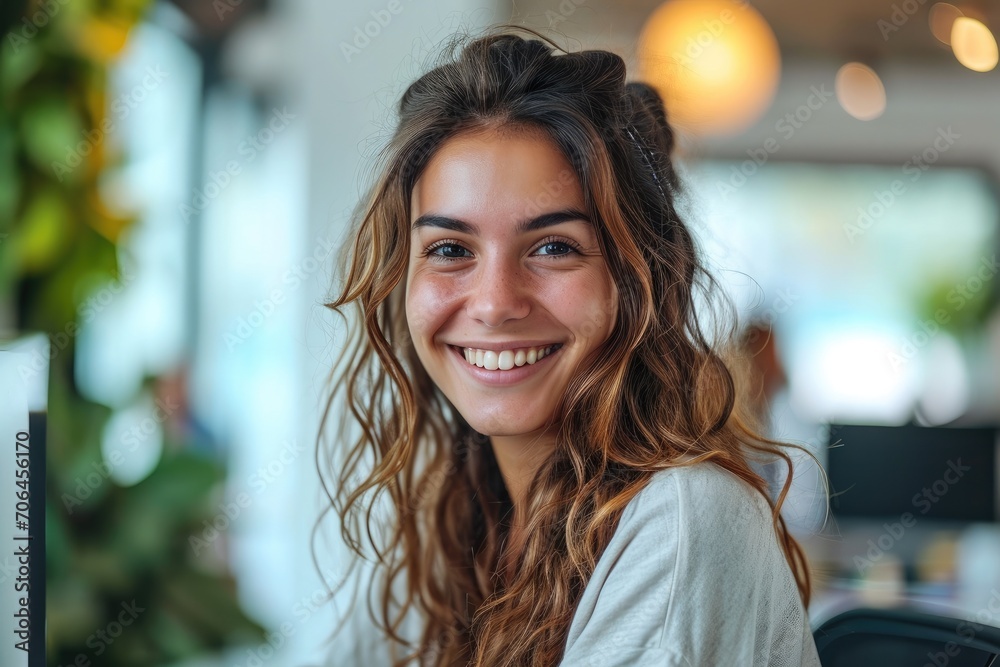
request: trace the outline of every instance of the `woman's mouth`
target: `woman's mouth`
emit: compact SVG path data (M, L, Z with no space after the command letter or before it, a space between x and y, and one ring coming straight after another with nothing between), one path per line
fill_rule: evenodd
M546 345L498 351L486 349L452 346L465 360L468 365L491 370L500 370L505 371L528 365L532 365L562 347L558 342Z

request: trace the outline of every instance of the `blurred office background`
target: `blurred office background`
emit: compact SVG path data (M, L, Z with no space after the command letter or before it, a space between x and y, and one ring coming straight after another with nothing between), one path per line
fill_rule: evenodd
M823 517L821 476L803 455L785 513L817 569L814 618L853 604L900 604L1000 615L1000 545L996 426L1000 418L1000 323L996 251L1000 237L1000 71L996 68L1000 5L983 1L950 5L929 0L735 3L710 0L341 1L311 0L5 0L0 22L0 339L38 331L49 333L48 664L155 665L317 664L334 614L324 592L343 572L333 523L319 520L323 499L312 456L327 380L343 331L321 304L335 283L333 259L352 209L369 181L371 160L392 130L394 102L452 34L510 21L540 29L570 48L607 48L624 56L634 75L660 86L679 135L678 156L688 184L684 207L714 269L738 307L746 351L757 369L760 414L772 436L800 443L828 468L836 497L831 517ZM110 642L102 638L126 605L143 611Z

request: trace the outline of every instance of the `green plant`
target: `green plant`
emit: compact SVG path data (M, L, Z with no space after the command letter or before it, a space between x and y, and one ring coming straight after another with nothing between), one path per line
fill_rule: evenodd
M134 220L114 214L102 203L97 181L113 160L100 140L86 143L87 152L74 150L105 118L108 68L126 42L130 27L142 18L147 0L89 0L5 3L0 18L3 42L0 46L0 330L48 332L52 342L47 443L47 655L49 665L162 665L194 657L239 641L261 641L263 630L238 608L233 580L219 562L196 557L188 542L217 511L217 496L225 477L225 467L209 456L199 453L181 438L167 437L159 464L147 478L127 488L99 474L102 462L100 443L111 410L80 395L74 376L75 337L81 322L81 306L92 293L119 278L118 241ZM59 168L72 158L80 160L72 169Z

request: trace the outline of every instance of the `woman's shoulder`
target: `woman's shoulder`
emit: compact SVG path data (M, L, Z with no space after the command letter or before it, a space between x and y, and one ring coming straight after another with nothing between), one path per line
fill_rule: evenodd
M760 576L770 580L774 576L792 579L774 528L772 509L764 495L735 474L708 460L694 464L666 469L654 473L643 488L627 505L595 572L599 580L633 576L644 570L649 577L675 582L684 581L686 587L750 586L752 580Z
M611 561L651 563L648 551L657 550L660 562L656 565L671 577L712 588L732 586L739 588L749 586L754 578L786 580L781 586L794 582L774 526L773 509L765 496L748 482L709 460L690 465L666 469L653 474L647 484L625 509L610 545Z
M772 509L766 497L746 481L711 461L703 461L695 464L673 467L658 471L651 476L646 485L631 501L622 516L621 523L627 525L632 523L652 529L663 526L665 521L681 534L699 533L708 538L718 538L736 531L759 530L762 525L772 526Z
M796 583L777 540L769 502L759 491L736 475L710 461L656 471L640 492L630 501L579 602L568 638L565 667L594 664L622 665L627 663L608 657L625 649L643 657L626 664L665 664L818 665ZM599 661L583 656L602 655Z

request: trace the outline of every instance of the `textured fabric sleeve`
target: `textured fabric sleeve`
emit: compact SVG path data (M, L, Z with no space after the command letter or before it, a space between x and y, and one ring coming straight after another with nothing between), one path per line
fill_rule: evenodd
M644 490L629 504L580 601L570 627L562 667L673 666L818 667L819 663L807 618L794 579L776 538L767 501L745 482L710 463L658 472Z

